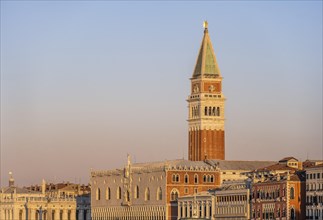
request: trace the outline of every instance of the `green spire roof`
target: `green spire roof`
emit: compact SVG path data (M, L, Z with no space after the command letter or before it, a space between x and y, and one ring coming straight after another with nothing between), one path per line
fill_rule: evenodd
M209 77L218 77L221 75L220 72L216 59L212 44L208 32L207 22L204 22L204 34L199 53L195 67L193 74L193 78L204 76Z

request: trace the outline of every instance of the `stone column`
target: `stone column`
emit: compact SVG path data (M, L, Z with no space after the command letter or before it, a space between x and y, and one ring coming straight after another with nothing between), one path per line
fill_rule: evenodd
M49 207L46 211L46 220L52 220L52 211ZM45 219L44 218L44 220L45 220Z
M71 220L76 220L76 209L72 208L74 209L71 209Z
M55 220L60 220L60 210L59 209L55 209L55 215L54 213Z
M210 210L211 203L209 202L207 202L207 203L206 207L207 205L206 213L206 217L210 218L211 217L210 213L211 215Z
M13 219L15 219L19 220L19 209L17 209L16 206L13 210Z
M211 209L208 209L212 212L209 212L209 216L210 216L212 220L216 218L212 217L215 216L216 212L215 207L216 202L216 198L214 197L213 197L211 202L210 203ZM217 206L218 208L218 203Z
M178 202L178 218L176 219L180 219L182 214L181 212L181 208L183 204L182 202Z
M29 218L31 220L35 220L35 218L36 210L32 208L28 208L30 209L30 213Z
M201 216L200 217L204 218L206 215L205 208L206 204L203 200L203 202L201 202L201 210L202 208Z
M188 202L187 205L187 216L185 217L192 217L190 212L190 208L192 204Z
M8 220L12 220L11 211L11 209L8 209L7 212L7 218Z
M63 211L63 220L67 219L66 220L68 219L68 211L69 210L65 209Z
M4 210L1 206L0 208L0 219L5 219L4 214Z

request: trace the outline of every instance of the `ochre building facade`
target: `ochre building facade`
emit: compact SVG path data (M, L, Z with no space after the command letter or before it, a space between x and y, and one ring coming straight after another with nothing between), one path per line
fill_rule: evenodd
M21 188L14 185L14 179L11 177L9 181L9 186L1 189L0 196L0 219L3 220L77 220L76 215L76 201L74 197L50 197L46 196L45 187L44 183L41 192L36 192L29 190L25 188Z

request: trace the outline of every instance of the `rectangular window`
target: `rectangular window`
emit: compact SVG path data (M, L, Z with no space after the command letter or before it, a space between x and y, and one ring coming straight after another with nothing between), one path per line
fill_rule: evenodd
M317 173L317 179L320 179L320 173Z

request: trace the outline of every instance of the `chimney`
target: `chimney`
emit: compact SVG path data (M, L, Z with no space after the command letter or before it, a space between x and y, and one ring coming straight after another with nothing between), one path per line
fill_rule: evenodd
M9 180L9 187L13 187L14 185L14 179L12 175L12 172L9 172L10 177Z
M42 179L42 194L45 194L46 188L46 183L44 179Z
M298 162L298 169L301 169L302 171L303 167L303 162L299 161L301 162Z

